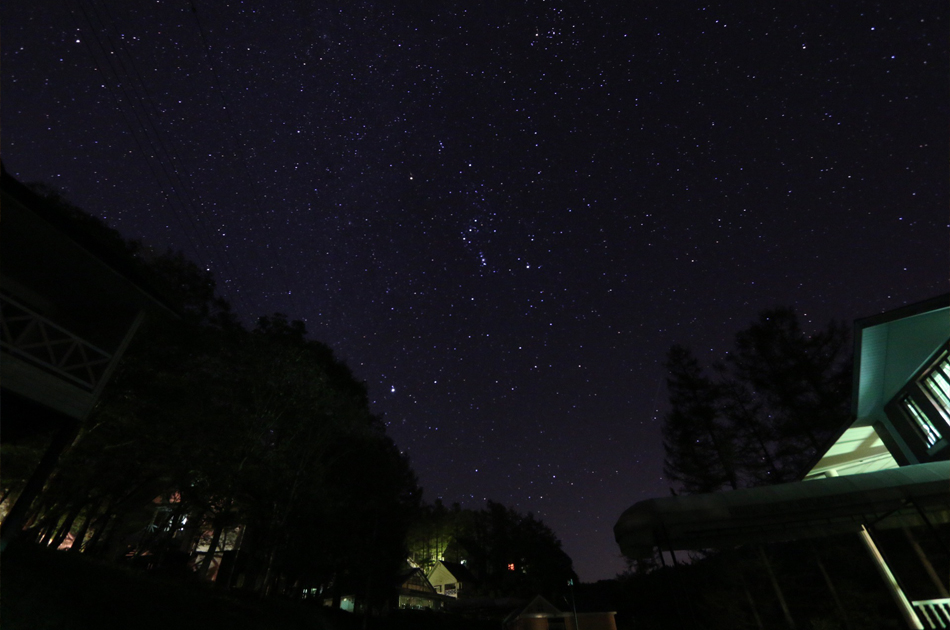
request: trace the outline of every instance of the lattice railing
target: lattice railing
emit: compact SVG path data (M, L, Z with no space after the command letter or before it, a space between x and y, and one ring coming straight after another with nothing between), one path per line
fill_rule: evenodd
M918 616L924 620L929 628L934 630L950 628L950 598L942 598L938 599L913 601L912 604L918 612Z
M5 295L0 294L0 347L7 352L55 374L89 391L94 391L111 361L111 355L56 324Z

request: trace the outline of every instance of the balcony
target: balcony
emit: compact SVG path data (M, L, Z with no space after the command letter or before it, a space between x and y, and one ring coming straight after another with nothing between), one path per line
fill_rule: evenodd
M5 352L45 371L55 375L90 393L94 391L101 380L111 360L110 354L75 335L7 296L0 294L0 346Z

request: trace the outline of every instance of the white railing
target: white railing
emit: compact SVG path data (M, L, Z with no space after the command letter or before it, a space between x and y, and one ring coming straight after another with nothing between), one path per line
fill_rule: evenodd
M950 598L942 598L938 599L913 601L912 603L922 619L926 621L928 627L933 630L950 628Z
M0 347L12 354L35 364L90 391L95 389L111 361L112 356L5 295L0 295Z

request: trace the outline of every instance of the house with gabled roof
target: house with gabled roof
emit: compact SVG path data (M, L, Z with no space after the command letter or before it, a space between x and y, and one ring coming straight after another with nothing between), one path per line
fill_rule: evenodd
M457 598L470 591L477 583L476 577L462 564L439 560L430 570L427 577L438 594L453 598Z
M397 599L397 607L403 609L420 609L441 610L444 602L444 597L439 595L422 570L416 567L410 567L400 573L398 577L399 583Z

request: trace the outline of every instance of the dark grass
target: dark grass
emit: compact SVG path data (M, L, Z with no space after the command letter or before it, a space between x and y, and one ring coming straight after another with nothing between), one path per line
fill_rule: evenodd
M149 630L226 628L235 630L306 629L331 628L335 625L322 618L322 611L299 606L286 610L271 604L240 602L220 595L202 584L149 575L112 564L25 544L13 544L0 557L0 623L4 630L127 630L131 628Z
M154 575L77 555L53 551L30 544L14 543L0 557L0 626L5 630L213 630L363 630L363 617L299 602L250 600L243 601L230 597L194 580ZM428 611L394 611L385 617L366 619L367 630L497 630L499 623Z

